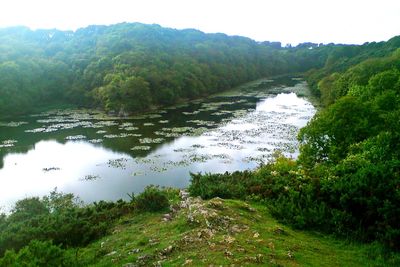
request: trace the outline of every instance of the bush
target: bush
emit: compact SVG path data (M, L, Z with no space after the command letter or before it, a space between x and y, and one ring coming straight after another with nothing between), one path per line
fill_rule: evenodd
M169 201L166 192L162 190L157 186L156 186L151 185L146 187L144 191L136 197L135 202L135 207L140 211L158 211L166 209L169 205Z
M133 209L132 205L123 201L111 202L101 201L92 205L82 206L72 194L64 194L54 191L48 196L41 199L37 198L28 198L18 201L9 216L0 215L0 257L4 254L6 250L19 250L33 240L52 240L54 244L61 245L65 247L85 245L98 238L106 234L113 222L118 218L128 213Z
M383 133L373 138L371 138L353 147L353 151L342 161L331 170L338 178L329 180L325 179L322 180L322 189L327 197L324 199L329 206L334 216L332 223L334 223L334 229L339 230L341 234L349 235L350 233L360 239L368 241L377 240L381 241L394 248L400 249L400 198L399 189L400 179L399 140L398 136L388 133Z
M227 172L223 174L213 174L209 173L203 174L199 173L197 174L191 173L191 183L188 190L191 195L195 196L199 196L205 199L210 199L214 197L219 197L227 199L232 198L244 199L247 195L247 188L251 187L252 181L254 177L251 172L247 171L241 172L237 171L232 173Z
M0 258L0 267L25 266L33 267L56 266L77 266L77 264L73 262L72 258L65 253L67 252L58 246L52 244L52 242L45 241L45 242L35 240L30 242L28 246L26 246L17 253L13 249L6 252L3 258Z

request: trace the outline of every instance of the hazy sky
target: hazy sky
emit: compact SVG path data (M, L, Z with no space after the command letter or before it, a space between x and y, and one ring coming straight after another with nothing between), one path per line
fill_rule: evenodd
M180 29L187 28L194 28L207 32L221 32L231 35L239 35L246 36L259 41L269 40L295 44L307 41L315 42L356 43L386 40L396 35L400 35L400 0L1 0L0 9L0 27L20 25L28 26L33 29L42 28L53 28L74 30L81 27L94 24L112 24L120 22L131 22L156 23L162 26Z

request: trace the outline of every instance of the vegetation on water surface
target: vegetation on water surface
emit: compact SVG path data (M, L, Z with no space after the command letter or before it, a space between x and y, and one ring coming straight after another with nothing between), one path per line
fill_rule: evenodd
M23 265L29 258L37 267L50 260L56 264L69 266L72 261L87 265L107 266L134 262L144 265L161 260L170 265L211 263L224 264L280 264L341 265L399 265L400 233L400 97L400 38L396 37L386 42L365 44L361 46L315 46L311 49L301 47L290 49L255 42L245 38L203 34L192 30L178 31L140 24L121 24L113 26L93 26L71 33L55 31L50 39L48 31L31 31L26 28L0 30L1 50L0 65L0 112L23 112L44 101L57 101L99 106L121 113L143 110L151 105L170 104L181 98L191 98L235 85L261 76L307 70L306 77L315 95L320 96L324 108L299 132L300 154L297 160L277 156L275 161L252 171L217 174L192 174L191 195L206 198L220 197L254 201L259 220L247 214L254 211L240 201L215 199L210 202L192 199L186 204L192 207L171 208L171 213L164 217L165 224L160 224L160 213L144 213L168 207L168 199L177 202L177 192L163 192L152 186L129 203L121 201L115 203L101 202L81 207L71 195L53 193L44 199L30 198L19 201L10 215L0 217L0 238L1 266ZM337 242L330 239L315 246L312 234L272 227L266 209L281 221L300 229L313 229L372 244L357 245L352 256L347 255L354 247L348 245L345 252ZM111 230L115 224L118 231L103 241L97 241ZM301 245L294 245L299 240L313 251L303 251ZM336 253L328 264L323 262L325 256L332 255L332 250ZM288 237L271 236L275 234L289 233ZM117 250L107 244L118 246Z

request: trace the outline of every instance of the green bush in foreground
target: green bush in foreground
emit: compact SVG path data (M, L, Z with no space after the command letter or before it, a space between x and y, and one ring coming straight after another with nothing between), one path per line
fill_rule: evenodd
M369 242L377 240L393 249L400 249L400 228L398 223L400 211L399 178L400 162L397 158L390 160L384 153L384 148L394 147L394 143L390 145L383 143L395 140L373 140L362 144L360 152L352 154L338 165L332 166L321 166L319 170L316 168L311 172L304 170L298 162L279 156L274 163L270 163L253 172L248 171L220 174L192 174L192 181L189 190L192 195L208 199L215 197L246 199L260 201L267 205L271 213L281 221L302 229L317 229L360 240ZM369 151L379 149L382 153L382 158L377 158L378 153L370 154Z
M52 242L46 241L39 241L35 240L30 242L28 246L26 246L17 253L13 249L6 252L3 258L0 258L0 267L28 266L31 267L58 266L58 267L69 266L77 266L73 262L73 260L63 249L58 246L52 244Z
M0 256L4 254L7 250L19 250L30 243L32 240L51 241L55 244L65 247L75 247L87 245L92 241L106 234L108 230L116 219L134 210L132 204L123 201L111 202L102 201L90 205L84 206L71 194L64 194L54 191L49 196L41 198L36 197L23 199L17 202L10 215L6 216L4 215L0 216Z
M274 163L267 164L252 172L248 171L219 174L191 174L191 184L188 191L195 196L200 196L205 199L216 197L237 199L262 201L268 205L272 213L284 222L289 223L299 228L322 226L326 223L324 218L327 216L327 209L324 203L319 202L318 192L319 184L318 180L310 178L298 165L296 161L277 155Z
M140 211L159 211L165 209L170 206L169 205L169 201L167 195L167 193L163 190L162 190L157 186L155 186L151 185L146 187L144 191L135 198L135 207Z

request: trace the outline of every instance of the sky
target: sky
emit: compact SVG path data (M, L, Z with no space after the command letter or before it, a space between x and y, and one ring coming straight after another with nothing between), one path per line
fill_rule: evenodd
M17 26L23 25L35 29L47 29L56 28L62 30L73 30L90 25L108 25L123 22L139 22L159 25L178 29L193 28L209 33L221 32L231 35L239 35L249 37L258 41L279 41L285 44L289 43L296 44L304 42L327 43L346 43L361 44L365 42L389 40L392 36L400 35L400 0L0 0L0 27Z

